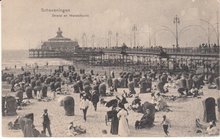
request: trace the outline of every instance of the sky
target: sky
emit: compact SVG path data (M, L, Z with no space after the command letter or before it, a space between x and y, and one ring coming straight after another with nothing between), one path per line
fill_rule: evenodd
M92 41L91 36L94 35L95 46L102 47L107 45L108 32L112 31L111 44L115 46L116 40L116 31L119 35L119 45L125 43L129 46L133 46L133 37L132 26L137 25L136 39L137 45L141 45L145 47L149 47L149 40L151 40L151 44L161 45L165 47L171 47L175 42L175 36L171 33L175 31L175 26L173 22L175 16L178 15L180 22L178 26L179 34L179 44L183 47L196 47L201 43L207 43L208 34L207 36L208 25L207 20L210 24L210 39L211 43L216 43L217 10L220 10L220 0L6 0L2 2L2 49L17 50L22 49L36 48L40 47L41 42L56 36L56 32L59 26L63 32L63 36L78 41L79 45L82 46L82 34L85 33L87 37L87 44L92 47ZM71 11L66 13L67 17L52 17L52 14L60 14L65 15L61 12L42 12L41 8L48 9L68 9ZM85 17L71 17L68 15L80 15L89 15Z

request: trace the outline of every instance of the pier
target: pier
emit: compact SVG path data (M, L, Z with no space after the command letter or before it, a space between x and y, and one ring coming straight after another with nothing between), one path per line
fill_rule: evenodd
M160 46L154 47L148 47L138 46L134 47L128 46L123 43L122 46L106 47L95 47L94 45L91 47L86 47L88 45L83 45L84 47L79 47L78 42L62 36L62 32L60 28L58 29L56 37L52 38L47 41L43 42L40 49L29 49L29 58L62 58L66 59L71 60L77 63L83 63L92 66L105 66L107 67L116 66L125 68L132 67L136 69L168 69L177 70L172 67L184 66L186 65L193 69L193 63L196 63L204 67L204 68L211 65L216 64L220 61L219 56L219 47L215 46L216 47L182 47L164 48ZM85 41L84 44L88 44Z

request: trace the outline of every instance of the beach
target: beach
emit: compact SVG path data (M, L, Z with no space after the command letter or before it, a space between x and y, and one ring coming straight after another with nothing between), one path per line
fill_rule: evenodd
M22 115L30 113L34 113L34 124L37 130L41 131L43 129L42 124L42 120L41 115L43 114L43 110L47 107L51 120L51 129L53 137L66 137L70 136L68 133L68 127L69 123L73 121L74 125L79 125L86 129L86 133L78 136L95 137L112 137L117 136L110 134L110 121L107 127L105 123L105 118L106 112L110 110L110 109L99 103L98 104L97 112L96 110L95 112L91 102L88 111L87 121L85 122L83 119L83 114L79 106L79 94L73 93L73 89L69 85L69 90L68 94L74 98L75 102L75 116L65 116L65 112L63 107L59 105L58 98L64 95L57 95L56 99L48 102L40 102L35 99L30 99L31 104L25 107L22 107L22 110L17 110L18 115ZM147 129L142 129L136 130L134 124L135 126L135 121L140 119L143 114L134 112L131 109L128 116L129 126L131 132L130 136L137 137L161 137L165 136L163 132L162 126L160 124L162 120L162 116L165 115L170 119L172 126L170 129L170 136L175 137L182 137L207 136L206 134L200 133L195 133L195 119L198 118L202 121L204 108L203 110L202 100L212 96L216 101L220 96L219 91L215 89L208 89L206 84L204 88L204 96L201 96L201 98L189 98L181 99L174 101L169 101L167 102L173 112L156 112L155 116L154 127ZM5 137L22 137L23 135L21 130L8 130L7 123L16 119L17 115L16 116L6 116L2 117L2 135ZM10 91L10 87L7 83L3 82L2 87L2 95L8 94L13 96L15 93ZM146 93L139 95L143 103L146 101L151 102L150 93ZM169 92L168 95L177 95L177 89L173 88L169 88ZM122 94L123 90L128 92L128 88L120 88L117 95ZM112 96L110 97L105 97L104 100L110 100L116 96ZM52 92L48 91L48 96L52 98L53 96ZM130 104L133 99L128 97L127 99ZM219 117L219 113L216 106L216 116ZM101 130L106 130L108 134L103 134ZM104 69L102 73L100 68L99 75L104 74ZM139 92L139 88L135 88L136 92ZM208 123L201 122L205 125L208 126ZM217 125L219 128L220 123L217 121ZM15 73L19 71L14 70ZM86 72L90 72L87 69ZM157 82L153 82L153 86L154 84Z

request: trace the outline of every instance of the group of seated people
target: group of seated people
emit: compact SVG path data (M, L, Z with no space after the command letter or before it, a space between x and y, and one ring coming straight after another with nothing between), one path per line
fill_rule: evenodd
M82 134L85 134L86 133L86 129L84 129L80 126L72 124L74 123L72 122L70 122L70 125L68 127L69 134L74 136Z
M156 111L172 111L168 108L169 106L167 104L167 103L163 97L162 97L160 93L154 94L156 93L152 93L151 96L152 100L152 104L156 105L155 106Z
M208 127L202 124L201 125L200 119L197 118L195 121L196 125L196 133L203 133L207 134L211 136L214 136L219 135L220 131L220 130L216 125L215 121L212 121L210 122Z
M151 103L155 105L156 112L157 111L171 111L169 108L169 107L166 102L164 98L162 97L160 93L154 94L156 93L152 93L151 96L152 101ZM141 98L140 100L139 96L135 96L134 100L133 100L131 105L131 109L137 112L140 112L141 102Z

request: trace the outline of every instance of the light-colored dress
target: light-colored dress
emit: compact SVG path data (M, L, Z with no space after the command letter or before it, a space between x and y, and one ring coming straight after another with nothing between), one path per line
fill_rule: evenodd
M130 132L128 123L127 118L128 114L126 110L122 109L118 112L117 116L119 119L119 120L118 135L121 136L126 137L124 136L129 136Z
M80 109L85 109L89 107L89 102L86 98L86 100L81 99L80 104Z

